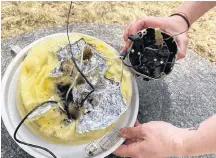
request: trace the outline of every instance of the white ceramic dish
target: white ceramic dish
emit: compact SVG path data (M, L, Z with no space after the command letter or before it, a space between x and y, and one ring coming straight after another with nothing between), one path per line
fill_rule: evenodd
M14 133L15 129L21 120L19 113L16 106L16 86L18 81L18 77L20 69L20 65L23 59L27 52L32 46L41 41L52 37L66 35L65 33L59 33L48 36L44 37L32 43L23 49L16 56L10 64L5 72L2 82L2 118L5 125L8 131L12 138ZM59 158L81 158L88 157L84 149L87 144L79 145L76 146L72 145L64 145L52 144L41 139L35 135L24 125L20 129L17 136L20 140L45 147L51 151ZM137 85L135 78L133 76L132 82L133 86L133 93L131 102L131 106L128 109L124 114L121 120L117 125L116 128L126 127L127 126L129 127L134 126L138 114L139 104L139 97ZM37 158L46 158L51 156L49 154L42 150L23 145L18 143L21 148L31 155ZM112 153L116 149L125 141L122 137L117 143L109 149L99 153L92 157L102 158ZM95 37L90 37L93 38Z

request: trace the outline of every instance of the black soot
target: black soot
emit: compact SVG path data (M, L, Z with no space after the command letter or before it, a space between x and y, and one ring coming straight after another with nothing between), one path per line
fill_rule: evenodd
M173 38L174 37L172 37L165 33L161 32L163 38L162 42L163 41L162 45L156 45L155 33L155 29L151 28L149 28L145 30L147 31L145 35L141 36L140 35L140 34L131 35L128 37L133 43L128 53L130 62L134 70L149 77L154 78L156 79L161 77L162 75L166 75L170 73L174 65L177 52L177 45ZM149 80L149 78L144 78L144 80Z
M57 87L56 85L58 93L63 103L64 109L63 113L65 110L68 118L68 119L72 119L76 120L79 116L79 111L75 106L73 103L73 99L72 88L70 91L68 95L68 97L66 101L66 96L68 91L70 87L70 84L63 85L63 83L59 83L61 84L57 84Z

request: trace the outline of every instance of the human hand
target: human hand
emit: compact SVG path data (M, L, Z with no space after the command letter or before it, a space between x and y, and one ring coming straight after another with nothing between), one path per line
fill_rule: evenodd
M171 35L171 36L174 35L181 33L186 30L187 30L188 27L187 24L182 17L178 16L173 16L171 17L155 17L143 18L139 18L136 20L131 22L127 27L124 32L124 36L123 36L125 44L121 51L122 52L128 49L131 43L131 42L128 38L129 35L134 34L141 30L145 28L151 27L155 28L159 28L163 31ZM175 36L179 50L177 58L177 60L185 57L188 43L188 32L186 31L185 33Z
M140 124L136 121L135 127L121 128L120 133L121 137L123 137L127 139L125 143L126 144L121 145L114 153L116 155L124 157L141 158L160 158L172 156L182 156L186 153L184 148L183 145L183 137L185 133L189 130L175 127L172 124L161 121L153 121L148 123Z

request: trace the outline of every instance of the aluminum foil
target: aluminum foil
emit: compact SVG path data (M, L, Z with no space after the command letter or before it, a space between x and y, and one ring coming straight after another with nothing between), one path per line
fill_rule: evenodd
M35 117L43 114L50 110L52 107L52 106L57 105L52 103L47 103L47 104L38 108L36 109L38 110L36 110L29 115L28 118L32 119L35 118ZM48 99L50 101L54 100L54 97L53 96Z
M64 74L62 70L61 63L58 63L58 66L55 68L54 69L49 75L51 77L59 77L63 75Z
M71 60L72 56L73 53L74 58L77 59L81 51L84 47L86 43L85 42L84 40L79 40L74 43L70 45L71 44L67 44L64 48L60 48L56 53L56 56L58 60L58 64L56 68L54 68L54 70L48 75L51 77L59 77L65 74L64 70L63 72L62 64L64 61ZM70 49L71 51L72 49L72 55L71 53ZM71 46L71 50L70 48Z
M106 61L99 55L95 52L91 59L83 62L82 67L79 67L86 76L88 76L89 80L92 84L94 86L95 90L88 98L84 103L83 107L87 113L81 114L80 119L76 126L76 131L80 133L102 129L107 127L118 120L121 114L125 112L127 107L124 102L121 93L120 87L120 83L107 79L103 76L107 67ZM59 63L59 65L51 72L50 76L53 77L60 76L64 73L61 67L61 62L68 60L72 57L70 53L70 45L65 46L67 47L61 49L56 53ZM85 82L84 84L74 87L72 91L73 97L73 101L76 103L81 103L82 99L91 91L91 87ZM80 54L83 50L86 45L85 41L81 40L76 43L71 45L73 55L75 58L79 66L79 62L78 58ZM88 47L94 52L97 50L92 50L93 48Z
M120 88L114 88L114 90L112 91L106 91L104 88L104 92L98 94L92 93L88 100L84 103L84 107L90 112L85 115L81 115L80 120L78 125L77 123L76 130L77 132L82 133L95 130L103 129L107 127L118 120L121 114L125 112L126 108L126 106L123 101L121 94ZM113 83L108 83L106 88L109 88L109 85L113 87Z

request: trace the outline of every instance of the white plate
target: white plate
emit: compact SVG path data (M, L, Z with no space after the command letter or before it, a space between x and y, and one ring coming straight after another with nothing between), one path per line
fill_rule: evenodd
M20 65L25 55L30 48L37 43L43 40L57 36L67 35L64 33L55 34L48 36L44 37L32 43L26 47L19 53L17 55L10 64L5 72L2 82L2 118L5 125L8 131L12 138L14 133L15 129L21 120L21 118L17 109L16 102L16 90L20 68ZM42 146L47 148L55 154L59 158L81 158L88 157L84 149L87 144L79 145L76 146L72 145L64 145L52 144L41 139L35 135L24 125L23 125L18 132L17 137L21 140L25 142L34 144ZM138 114L139 104L139 97L137 85L135 78L133 76L132 82L133 86L133 91L132 96L131 105L125 113L121 121L117 124L116 128L126 127L126 126L130 127L134 126ZM38 158L46 158L51 156L43 150L37 149L17 143L21 148L31 155ZM122 137L114 146L108 150L102 151L93 157L101 158L106 156L110 154L114 151L125 141ZM89 36L93 39L94 37Z

